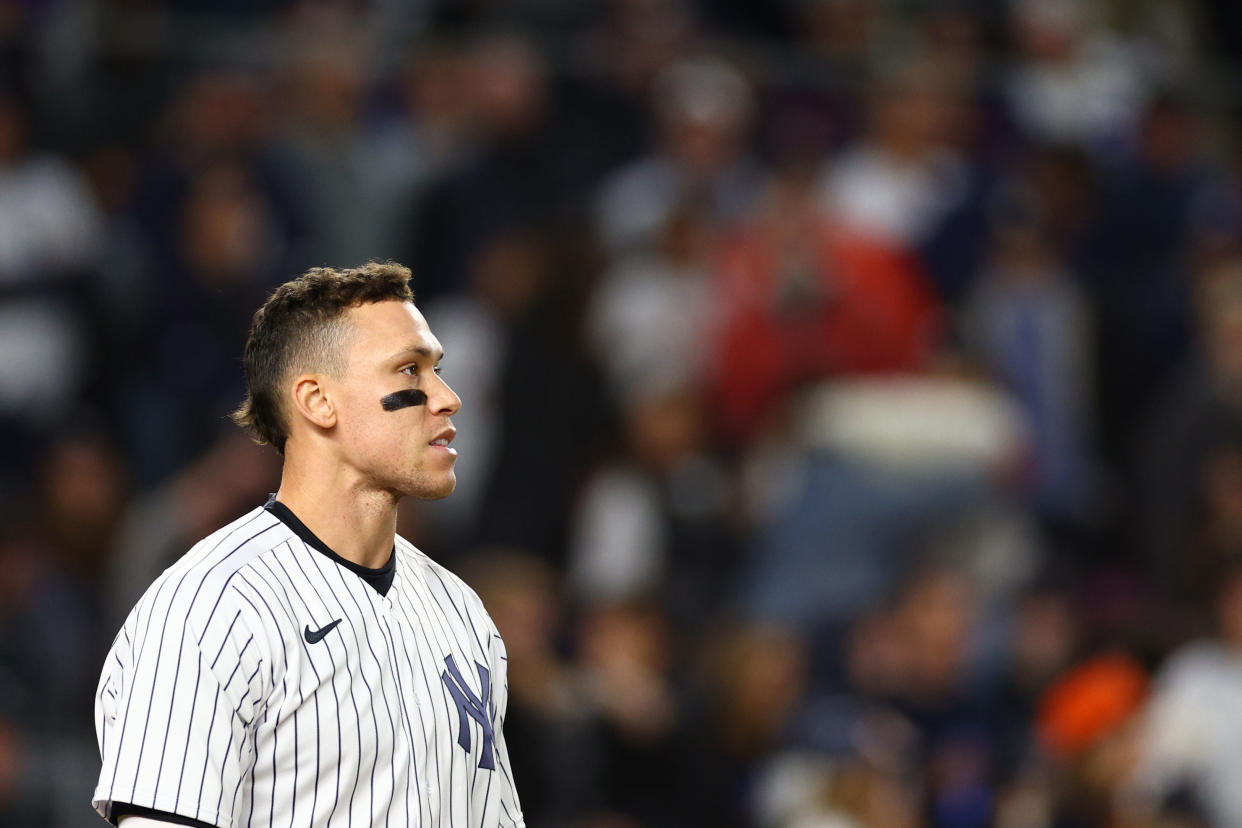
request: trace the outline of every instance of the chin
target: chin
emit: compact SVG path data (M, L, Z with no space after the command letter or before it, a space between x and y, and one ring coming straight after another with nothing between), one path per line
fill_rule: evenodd
M402 494L421 500L439 500L447 497L455 490L456 482L455 476L451 472L446 478L432 479L424 478L413 482Z

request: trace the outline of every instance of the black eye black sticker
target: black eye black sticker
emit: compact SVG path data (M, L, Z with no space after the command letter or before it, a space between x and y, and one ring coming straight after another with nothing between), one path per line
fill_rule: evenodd
M427 397L423 391L416 389L407 389L388 394L381 399L381 405L385 411L395 411L413 406L425 405Z

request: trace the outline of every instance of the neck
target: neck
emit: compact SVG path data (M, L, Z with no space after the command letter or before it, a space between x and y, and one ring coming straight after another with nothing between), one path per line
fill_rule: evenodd
M287 452L280 487L276 494L277 500L284 504L321 540L343 558L366 568L380 568L389 561L393 550L398 499L392 494L366 486L356 472L340 467L333 469Z

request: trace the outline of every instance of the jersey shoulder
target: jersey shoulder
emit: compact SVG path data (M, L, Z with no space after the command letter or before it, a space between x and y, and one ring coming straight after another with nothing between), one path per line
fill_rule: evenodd
M396 536L396 547L400 556L398 565L406 565L416 570L421 578L431 586L442 588L452 602L463 609L469 617L482 620L490 631L495 634L495 627L480 597L467 583L450 570L432 559L404 538Z
M257 670L258 664L271 664L280 645L277 630L240 589L236 578L259 558L287 541L291 533L276 516L261 508L252 511L201 540L150 584L131 611L114 642L100 683L118 693L140 681L144 687L154 688L157 682L171 681L174 687L184 671L194 671L197 684L200 668L213 674L241 720L250 722L260 701L266 697L275 680L271 671ZM235 672L246 678L245 683L231 681Z
M231 604L228 587L238 572L249 566L259 557L286 542L292 533L278 518L260 506L194 544L185 554L153 581L131 612L127 623L136 622L142 617L179 615L201 630L223 605Z

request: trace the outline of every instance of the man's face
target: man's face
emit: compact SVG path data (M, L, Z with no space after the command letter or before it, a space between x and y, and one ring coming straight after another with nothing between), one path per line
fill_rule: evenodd
M436 499L449 495L455 487L454 466L457 454L448 444L456 435L449 418L460 409L461 401L438 374L438 364L444 352L417 308L409 302L386 301L358 306L347 313L346 319L351 327L346 346L347 367L343 377L330 381L338 415L337 425L345 462L361 472L369 484L401 496ZM426 401L388 411L380 401L391 393L412 390L421 391Z

